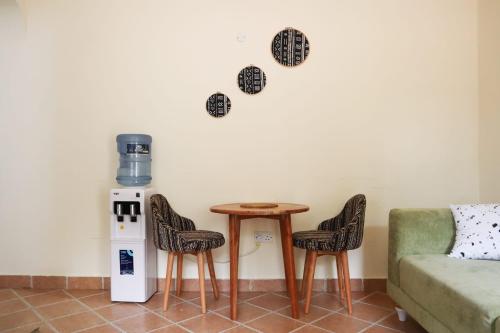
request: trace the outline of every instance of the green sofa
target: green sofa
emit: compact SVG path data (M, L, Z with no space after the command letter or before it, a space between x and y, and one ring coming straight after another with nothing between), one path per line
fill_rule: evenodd
M447 257L453 245L455 234L454 220L450 209L395 209L390 212L389 223L389 253L387 291L397 304L405 310L427 330L432 333L500 333L500 261L476 260L465 260Z

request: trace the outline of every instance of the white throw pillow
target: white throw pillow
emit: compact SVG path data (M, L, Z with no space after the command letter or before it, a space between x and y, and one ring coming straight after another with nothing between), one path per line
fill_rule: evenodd
M500 260L500 204L472 204L470 205L450 205L456 225L456 236L453 248L449 256L452 257L466 259L481 259Z

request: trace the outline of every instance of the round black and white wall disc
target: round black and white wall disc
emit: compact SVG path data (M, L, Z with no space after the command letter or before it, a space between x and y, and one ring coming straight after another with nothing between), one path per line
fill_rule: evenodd
M223 117L229 113L231 106L231 102L229 98L225 95L219 92L211 95L207 100L206 105L206 109L209 114L214 117Z
M273 39L271 47L272 54L276 61L285 66L295 66L301 64L307 57L309 53L309 42L305 35L300 31L293 28L287 28L276 34Z
M264 72L258 67L251 65L241 70L238 75L238 85L240 89L244 92L248 94L255 94L261 92L264 87L266 83L266 76Z

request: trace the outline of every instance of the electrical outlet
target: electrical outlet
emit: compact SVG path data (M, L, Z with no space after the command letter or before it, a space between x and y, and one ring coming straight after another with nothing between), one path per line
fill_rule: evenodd
M272 242L273 240L273 236L271 231L255 231L254 236L256 242L259 243L265 243Z

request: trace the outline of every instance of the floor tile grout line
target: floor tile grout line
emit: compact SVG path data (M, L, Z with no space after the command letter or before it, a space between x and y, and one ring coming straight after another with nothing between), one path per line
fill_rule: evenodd
M316 326L311 324L307 324L307 325L303 327L310 327L321 330L322 331L330 333L334 333L334 331L326 329L322 327Z
M18 301L21 299L31 298L35 296L43 296L53 292L65 290L63 289L53 289L55 290L50 290L46 292L34 294L32 295L19 295L19 298L15 297L11 299L0 301L0 305L1 304L13 301ZM71 299L70 298L59 301L57 301L53 303L44 304L36 306L34 304L33 307L40 308L41 308L61 303L70 301ZM88 295L80 298L84 298L99 295L103 293L102 291L101 293L97 294ZM1 314L0 317L4 315L5 314ZM16 289L12 289L13 292ZM7 289L5 290L9 290L11 289ZM15 311L18 312L20 311ZM13 313L15 312L10 312Z
M249 329L257 332L262 333L261 331L245 324L256 320L270 314L271 313L270 310L266 310L269 311L269 312L261 316L259 316L248 321L244 323L242 322L238 322L237 320L233 320L224 316L221 314L217 312L215 313L219 316L236 324L237 325L233 327L228 329L227 330L240 326L242 326Z
M372 324L374 324L374 322L364 319L357 317L353 316L355 315L350 315L339 312L337 313L345 317L352 318L356 320L361 321L365 323ZM383 317L384 318L389 316L393 314L394 313L391 313ZM377 319L376 323L378 321Z
M335 310L315 305L316 306L329 312L326 314L310 322L305 322L298 319L291 318L279 312L291 305L289 305L273 310L268 309L249 302L250 301L271 294L282 298L289 299L289 297L278 294L274 292L269 292L245 300L237 304L242 304L246 303L266 311L266 313L260 316L253 318L245 323L237 321L233 321L237 325L223 331L225 331L241 326L252 330L256 330L252 327L246 324L257 320L271 314L275 314L285 318L297 321L302 325L292 331L298 330L306 326L316 327L322 330L326 329L313 325L313 324L331 315L336 313L340 315L347 316L340 311L345 310L343 306ZM366 329L374 326L383 320L394 314L393 311L391 313L374 322L369 321L361 318L353 317L355 319L370 324ZM386 310L390 310L387 308L363 302L361 301L375 293L373 292L353 302L354 303L360 303L377 307ZM209 312L217 315L227 320L228 318L219 313L220 310L225 309L231 305L227 305L213 310L209 310ZM198 307L200 306L194 302L200 298L198 297L183 301L187 302ZM179 322L180 323L199 317L195 316ZM316 297L322 293L318 293Z
M87 309L92 313L101 319L106 323L111 325L112 327L117 329L121 332L127 333L119 327L114 324L110 321L105 318L91 307L83 302L79 299L72 295L68 292L64 290L63 291L64 293L72 298L78 303L82 306Z
M336 312L340 312L338 311L342 310L346 308L342 305L340 308L333 310L331 309L320 305L312 304L310 305L312 306L319 307L319 308L329 311Z
M314 326L312 326L306 323L306 324L299 327L288 332L289 333L295 332L304 328L305 327L313 327L317 328ZM330 332L330 331L322 329L323 328L319 328L325 331L326 332Z
M25 311L29 309L29 307L27 307L25 308L11 312L5 313L0 315L0 320L3 317L15 314L21 312ZM22 302L25 306L25 303L21 301L19 302Z
M266 313L260 316L258 316L244 323L236 320L231 320L230 318L226 317L218 312L219 311L228 307L231 305L220 307L222 308L217 308L213 310L209 310L209 312L215 314L224 319L229 320L237 324L233 328L240 326L251 329L255 331L256 329L251 327L246 324L254 321L266 316L274 313L280 316L297 321L299 321L288 316L283 315L277 312L286 308L291 305L286 305L275 310L271 310L248 302L247 301L253 300L266 295L273 294L272 292L266 292L265 294L250 298L241 302L236 304L241 304L246 303L266 311ZM191 301L199 299L199 297L185 301L200 307L195 303ZM184 320L185 321L196 318L194 317ZM287 297L279 296L285 298ZM299 327L303 327L303 325ZM302 323L304 322L299 322Z
M314 324L332 315L337 314L341 314L340 311L341 311L345 308L344 307L340 307L339 309L334 310L330 310L330 313L327 314L308 323L308 325L313 327L322 329L323 330L330 331L315 325ZM312 306L316 306L318 305L314 305ZM326 308L321 308L324 309Z
M1 301L0 300L0 305L4 303L5 303L18 300L15 296L14 298Z
M318 318L307 323L305 324L312 325L314 325L312 324L320 321L327 317L336 313L338 313L337 311L339 310L331 310L330 312Z
M60 316L55 317L47 318L48 321L51 321L57 319L65 318L73 315L80 314L85 312L89 312L89 311L86 307L82 310L77 312L67 314ZM105 308L115 305L116 304L110 304L112 305L108 305L94 309L95 308L91 308L92 310L90 311L94 312L97 312L94 310L99 310ZM53 303L38 307L35 308L39 309L48 306L50 306L56 304L60 304L64 302L57 302L58 303ZM73 299L69 299L65 301L65 302L76 301ZM77 303L80 305L81 305L79 302Z
M265 295L270 293L271 292L267 292L263 291L261 295L256 295L251 297L247 299L241 299L242 302L251 300L256 298L261 297ZM230 295L224 293L225 296L229 298L230 298ZM260 293L260 291L250 291L250 293L253 292ZM243 293L249 293L247 292L238 292L238 294ZM197 297L195 298L200 298L198 297Z
M159 327L149 331L146 332L149 333L153 333L168 327L175 326L181 329L183 332L186 331L190 333L195 333L181 326L177 325L174 323L166 326Z
M263 297L267 295L273 295L290 300L290 296L286 296L278 294L278 292L269 291L265 292L264 292L264 294L255 296L248 299L242 300L238 303L237 304L247 303L268 311L276 311L274 310L270 310L266 308L261 307L252 303L249 303L249 301L257 299ZM188 302L199 307L199 305L193 301L201 299L199 298L201 297L193 297L195 298L187 299L182 299L186 302ZM333 293L327 292L319 292L315 295L311 297L313 298L316 297L322 294L329 295ZM333 310L321 306L317 306L328 311L334 311L336 312L338 310ZM223 307L215 309L217 311L230 306L231 305L228 305ZM362 298L360 299L363 299L371 295L376 292L371 292L373 293L368 294ZM358 301L360 300L354 300L352 304L360 302ZM278 311L283 309L284 308L279 308ZM227 295L224 296L228 297Z
M379 325L380 324L379 323L393 315L395 313L391 313L387 315L386 315L374 322L369 326L358 332L359 333L365 332L367 330L372 327ZM381 325L383 327L392 329L392 328ZM400 330L395 330L398 331Z
M4 330L0 331L3 333L7 333L12 332L16 330L28 328L30 328L30 332L32 332L31 327L32 329L33 325L41 325L45 323L41 322L34 322L36 323L31 323L23 324L20 326L18 326Z
M100 323L98 324L97 324L93 326L88 327L74 331L70 332L72 333L75 333L84 332L84 331L96 328L110 324L108 323Z
M391 310L387 308L383 307L376 306L371 304L359 302L356 303L359 304L371 305L378 308L382 310L390 311L390 313L382 317L382 319L379 319L374 322L377 322L390 316L394 314L395 312L395 310ZM357 317L354 315L348 315L339 311L339 314L341 314L345 316L351 316L356 319L362 321L369 322L371 321L358 317ZM340 310L342 310L341 308Z
M57 333L59 333L59 331L47 320L38 312L34 306L33 306L22 297L14 290L12 288L13 293L26 305L28 306L28 310L30 310L40 319L42 323L46 325ZM23 325L21 326L17 326L20 327L25 326L27 325Z
M393 330L399 333L399 332L404 333L404 331L388 326L380 323L375 324L378 326L382 326L381 327Z
M77 312L67 314L60 316L48 318L43 317L49 322L58 319L69 317L73 315L79 314L90 311L86 308L82 310ZM74 299L68 299L68 300L60 302L53 303L42 306L37 307L33 307L39 309L44 307L63 303L63 302L67 302L74 301ZM92 308L91 312L96 312L96 310L98 310L109 307L120 303L116 303L116 304L107 305L102 307L96 308L97 309ZM7 314L8 315L19 312L25 311L30 308L25 308L25 309ZM129 317L131 316L126 316Z
M358 299L357 301L361 301L375 294L379 293L378 291L374 291L370 293L365 296Z
M394 330L398 332L403 332L403 333L405 332L398 329L382 324L382 321L388 318L393 315L395 314L393 313L385 317L380 319L380 320L373 324L375 325L375 324L382 327Z
M374 304L368 303L362 301L358 301L355 303L360 304L369 305L377 308L391 311L395 311L394 306L393 308L389 308L387 307Z
M285 315L280 313L279 311L281 311L287 308L292 305L287 304L286 306L278 308L274 310L271 310L260 306L255 304L244 301L243 303L246 303L266 311L268 312L260 316L258 316L242 324L244 324L245 326L252 327L246 324L253 322L269 315L270 315L274 314L294 321L298 322L302 325L297 328L303 328L306 323L303 322L297 319ZM262 296L269 294L273 294L274 293L270 292L263 295Z
M255 332L261 333L263 332L259 330L248 325L245 324L247 323L242 323L239 325L245 328L249 329ZM237 325L236 327L238 327Z
M401 332L400 330L389 327L382 324L381 323L385 320L389 318L395 314L395 311L394 311L389 314L381 318L375 322L374 323L372 326L377 326L375 325L381 326L385 328L393 329L393 330Z
M167 321L168 323L159 327L158 327L153 330L160 329L173 325L173 322L167 318L162 317L153 311L151 311L140 304L131 302L121 302L123 303L118 303L116 304L121 304L128 303L135 304L143 308L147 311L139 313L132 314L134 315L127 316L111 321L112 324L118 326L118 322L128 320L128 319L132 319L135 317L139 317L139 316L144 314L144 313L148 312ZM119 328L122 332L127 332L120 328Z
M334 310L320 306L314 305L313 306L326 310L326 314L309 322L298 320L279 312L291 306L288 304L285 306L272 310L260 306L249 302L267 295L273 295L284 299L291 300L288 296L279 294L271 291L242 300L237 304L247 304L266 311L263 315L253 318L245 323L236 321L232 321L234 326L219 332L224 332L241 326L253 331L261 332L246 324L257 320L268 315L273 314L298 322L300 326L290 332L297 331L306 326L315 327L324 330L323 328L312 325L325 318L336 313L347 316L340 311L344 310L344 307ZM74 300L88 311L100 317L105 322L77 331L78 332L108 324L122 332L124 331L113 323L140 315L136 314L118 319L113 322L101 316L96 310L110 307L116 304L110 304L96 308L92 308L80 300L101 294L105 291L100 292L96 291L96 294L90 294L82 297L78 297L71 294L66 290L62 290L65 295L70 298L60 301L42 305L36 308L41 308ZM191 332L188 328L180 325L184 322L191 320L201 316L202 314L196 315L178 322L174 322L166 317L157 312L160 308L151 309L141 304L135 303L145 311L160 317L168 322L165 326L155 328L152 332L170 326L176 326L183 330ZM12 290L16 298L9 299L2 302L19 300L29 308L36 311L37 317L52 328L51 324L35 310L36 307L30 304L26 299L35 296L47 294L59 290L52 290L42 293L26 296L22 296ZM391 311L392 312L374 322L370 322L366 320L354 317L356 319L371 324L360 332L377 325L391 329L393 328L378 324L395 313ZM196 297L189 299L185 299L171 295L181 302L175 304L185 303L201 308L196 302L201 297ZM388 308L373 304L363 302L363 300L377 292L373 292L353 302L372 306L386 310L390 310ZM228 318L218 312L231 306L226 305L207 311L212 314L227 320ZM77 314L82 312L78 312L63 316L55 317L49 320L53 320ZM324 294L328 295L332 293L324 292L319 292L313 296L313 298ZM27 309L22 310L10 313L10 314L28 310Z
M266 292L265 294L256 296L242 301L240 304L246 303L249 305L254 306L263 310L267 312L260 316L253 318L245 323L232 320L217 312L230 306L231 305L224 306L210 310L206 313L208 314L210 313L218 316L226 320L230 320L237 325L219 332L225 332L240 326L244 327L253 331L262 332L246 324L257 320L273 313L281 317L295 321L301 324L298 328L294 329L294 331L302 328L309 325L311 323L304 322L299 319L295 319L283 314L279 312L291 305L288 305L272 310L247 302L253 300L260 297L271 294L275 295L273 292ZM199 300L199 296L191 299L181 299L184 303L188 303L199 308L201 307L194 301ZM203 315L204 314L200 314L174 323L175 324L183 329L187 329L186 327L176 324L181 324L184 322L194 319ZM334 311L329 309L321 308L326 310L328 313L321 317L313 321L314 322L322 319L344 308L341 308ZM282 298L288 298L288 297L280 295L276 295ZM150 311L154 311L156 310L148 309ZM324 330L323 327L319 329ZM162 308L157 308L158 310Z
M36 292L35 294L27 295L18 295L23 298L28 298L36 296L41 296L61 290L63 289L47 289L46 291L42 292ZM22 290L26 289L27 290L32 290L28 288L19 288L17 290L21 289ZM11 290L14 291L17 293L16 288Z
M266 313L264 314L251 319L245 322L241 322L237 320L233 320L229 317L225 316L218 312L229 307L230 309L230 305L223 307L220 308L214 311L215 312L220 316L227 320L229 320L237 324L237 326L235 327L241 326L245 326L243 327L248 328L258 332L260 332L260 331L256 329L246 325L246 324L250 322L261 318L272 313L274 311L267 309L263 308L252 304L251 303L247 303L247 305L250 305L266 311ZM243 302L236 304L238 305L246 303L244 300Z
M151 331L162 329L167 327L172 326L175 324L174 322L164 317L162 317L157 313L156 313L149 311L145 311L148 312L149 312L157 317L159 317L162 319L167 321L167 323L158 327L155 328L148 331L146 332L153 332ZM134 315L118 319L112 323L118 323L118 322L130 319L133 319L134 317L138 317L143 314L146 312L143 312L144 313L134 314Z
M378 324L378 322L383 320L389 317L394 314L394 312L390 312L392 313L386 315L379 319L374 322L369 321L361 318L356 317L352 315L348 315L341 312L342 311L346 309L343 307L331 312L333 313L329 315L336 314L353 319L369 324L369 326L365 327L361 332L365 331L364 330L374 326L374 325ZM328 316L328 315L323 316L323 317L310 322L309 324L315 327L320 328L322 328L321 327L314 325L318 322Z
M343 313L339 311L338 313L341 315L348 317L353 318L357 320L362 321L368 323L374 323L374 322L363 318L358 317L355 315L354 314L350 315L346 313ZM394 314L394 312L392 312L388 314L383 316L383 318L390 316ZM378 318L375 322L377 322L379 320Z
M308 324L308 322L301 321L300 319L296 319L289 316L286 316L286 315L279 312L277 312L277 314L283 317L295 320L305 324ZM326 314L323 316L321 317L325 317L332 314L333 313L332 310L326 310L331 313ZM284 310L283 309L283 308L279 310L278 311ZM300 308L299 311L300 313ZM305 315L307 314L302 314ZM314 321L316 321L315 319Z
M218 333L225 333L230 331L234 329L240 328L242 327L247 328L240 324L236 324L238 325L228 328L227 328L217 332ZM262 333L263 332L253 330L253 331L258 333Z
M100 310L109 307L109 306L105 306L103 307L95 308L91 308L90 312L86 307L83 311L79 312L72 313L57 317L50 318L51 321L56 319L60 319L72 316L73 315L80 314L85 312L89 312L96 313L98 316L97 310ZM113 321L116 321L127 318L135 316L140 314L141 313L136 313L129 316L126 316ZM106 324L109 322L113 322L112 320L104 319L107 320ZM121 303L115 303L117 304L112 304L111 306L114 305L119 304Z
M87 298L95 296L101 295L107 292L107 290L96 290L96 293L78 297L73 295L69 290L75 290L75 289L64 289L65 291L73 297L79 299Z
M36 306L34 305L32 306L38 309L48 307L53 305L57 305L61 304L65 302L69 302L73 300L69 298L64 300L63 300L52 303L45 304Z
M166 320L172 324L169 324L169 325L156 328L149 332L155 332L153 331L158 330L169 326L174 325L178 327L191 333L195 333L194 332L178 324L183 321L175 322L160 314L152 309L147 308L144 304L140 304L136 303L138 305L143 308L148 312L152 313L161 318ZM176 304L186 303L185 302L187 301L183 299L174 295L169 295L169 297L173 296L177 299L179 299L183 302L177 303ZM201 316L201 313L200 315L196 315L184 320L187 320L195 318L199 316ZM162 295L159 293L158 293L158 294ZM162 309L161 306L160 309Z

